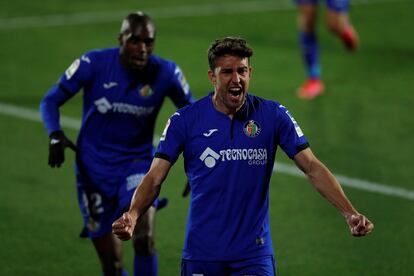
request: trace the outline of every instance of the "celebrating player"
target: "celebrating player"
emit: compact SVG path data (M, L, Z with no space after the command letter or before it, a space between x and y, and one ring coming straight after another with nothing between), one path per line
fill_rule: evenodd
M154 152L153 141L155 121L165 98L169 97L177 107L182 107L193 101L188 84L181 70L174 62L166 60L152 54L154 47L156 29L152 19L148 15L141 12L136 12L128 15L123 21L118 39L119 47L90 51L74 61L61 77L57 84L50 89L42 101L40 107L42 116L50 137L49 154L49 166L59 168L64 161L65 146L76 150L76 174L79 205L83 216L87 236L91 239L99 257L104 275L127 275L122 263L122 243L110 232L113 221L129 208L132 196L137 185L150 167ZM157 201L154 197L149 205L153 205L142 214L135 232L133 242L135 252L134 267L135 275L157 275L157 258L154 246L154 217ZM82 124L76 147L65 135L59 123L59 107L76 94L83 88L83 113Z
M307 176L316 189L334 205L344 217L353 236L364 236L371 232L373 224L352 206L337 181L327 168L313 155L307 140L299 126L287 109L281 104L255 96L247 92L252 73L250 61L253 51L243 39L229 37L215 41L208 50L209 69L208 75L215 91L196 102L177 111L170 118L162 136L154 159L150 169L135 192L129 211L113 223L113 232L122 240L128 240L138 226L135 221L142 216L160 192L161 185L180 153L183 153L185 168L191 188L191 201L182 260L182 275L275 275L275 263L269 226L269 185L278 145L288 155Z

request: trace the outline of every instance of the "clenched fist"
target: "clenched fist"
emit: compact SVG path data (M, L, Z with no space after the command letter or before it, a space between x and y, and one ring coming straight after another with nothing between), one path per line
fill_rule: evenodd
M129 212L125 212L123 215L112 224L112 233L116 235L119 239L125 241L131 239L133 234L136 223L136 218L133 218Z
M352 215L348 215L346 218L349 227L352 235L357 237L364 236L368 234L373 230L374 226L371 222L371 221L367 219L364 215L360 214L354 214Z

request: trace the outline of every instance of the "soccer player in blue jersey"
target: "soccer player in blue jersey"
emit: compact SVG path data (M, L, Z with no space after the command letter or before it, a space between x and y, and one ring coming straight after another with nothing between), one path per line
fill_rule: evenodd
M324 85L321 79L321 68L319 58L319 45L316 32L317 13L319 0L295 0L298 6L299 16L298 15L299 35L299 42L301 47L302 57L306 68L308 80L298 89L298 96L302 99L309 100L321 95L324 91ZM358 48L359 42L358 36L349 19L348 12L350 0L326 0L326 23L331 32L340 38L343 43L348 50L354 51Z
M180 68L174 63L152 54L154 47L156 30L153 21L147 14L136 12L128 15L123 21L118 39L119 47L90 51L75 60L58 81L47 93L43 99L40 106L42 116L50 137L49 154L49 163L51 167L60 167L64 160L64 148L69 147L76 150L76 175L79 205L84 219L85 228L99 256L104 275L126 275L122 262L122 242L113 235L111 226L114 220L128 209L136 186L149 169L154 153L153 142L155 120L164 101L168 96L178 108L193 102L189 87ZM146 276L157 275L157 257L154 246L154 215L157 202L154 197L154 204L141 217L137 230L134 234L133 245L135 250L134 275L142 275ZM66 137L59 123L59 108L83 88L83 112L82 123L76 146Z
M129 211L113 223L113 231L122 241L131 238L138 218L142 216L160 192L160 188L170 169L181 153L183 154L185 169L191 188L191 200L182 259L181 275L225 276L230 275L275 275L275 263L269 224L269 184L273 169L276 151L279 146L307 176L316 189L336 207L344 217L353 236L364 236L371 232L373 224L355 209L345 195L340 185L332 174L313 154L306 138L296 121L284 106L277 102L263 99L247 92L252 73L250 61L253 51L243 39L228 37L215 41L208 50L209 68L208 75L214 89L209 95L188 106L180 109L171 116L161 137L156 154L150 169L135 192Z

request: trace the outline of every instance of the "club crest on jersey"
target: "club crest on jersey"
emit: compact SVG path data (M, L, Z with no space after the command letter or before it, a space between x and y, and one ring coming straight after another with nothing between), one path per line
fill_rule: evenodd
M248 120L244 125L243 130L246 136L251 137L255 137L259 135L261 131L261 127L260 126L257 122L253 120Z
M148 85L146 85L142 87L139 91L140 96L145 98L150 97L153 93L153 92L150 86Z
M88 221L87 227L89 231L94 232L98 231L100 228L100 223L96 221L91 218L89 218Z

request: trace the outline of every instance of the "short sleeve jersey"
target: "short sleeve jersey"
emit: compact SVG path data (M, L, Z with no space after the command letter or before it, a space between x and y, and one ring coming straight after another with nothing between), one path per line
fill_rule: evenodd
M248 94L244 105L235 115L233 119L215 109L212 104L212 93L193 104L179 110L170 117L161 139L155 156L174 163L180 154L183 153L185 170L191 187L191 200L183 254L183 258L188 260L209 261L237 260L273 254L269 225L269 185L278 145L291 158L308 146L307 140L296 122L283 105Z
M192 98L189 87L181 70L174 62L166 60L154 55L150 56L146 69L138 74L125 69L120 62L119 48L110 48L90 51L74 61L61 77L57 85L49 91L43 100L41 109L49 133L60 129L58 116L53 116L49 109L54 105L60 105L83 88L83 112L81 129L78 139L78 146L82 155L86 155L98 162L114 164L122 161L153 158L153 140L155 121L163 102L166 97L170 97L177 107L182 107L191 102Z

